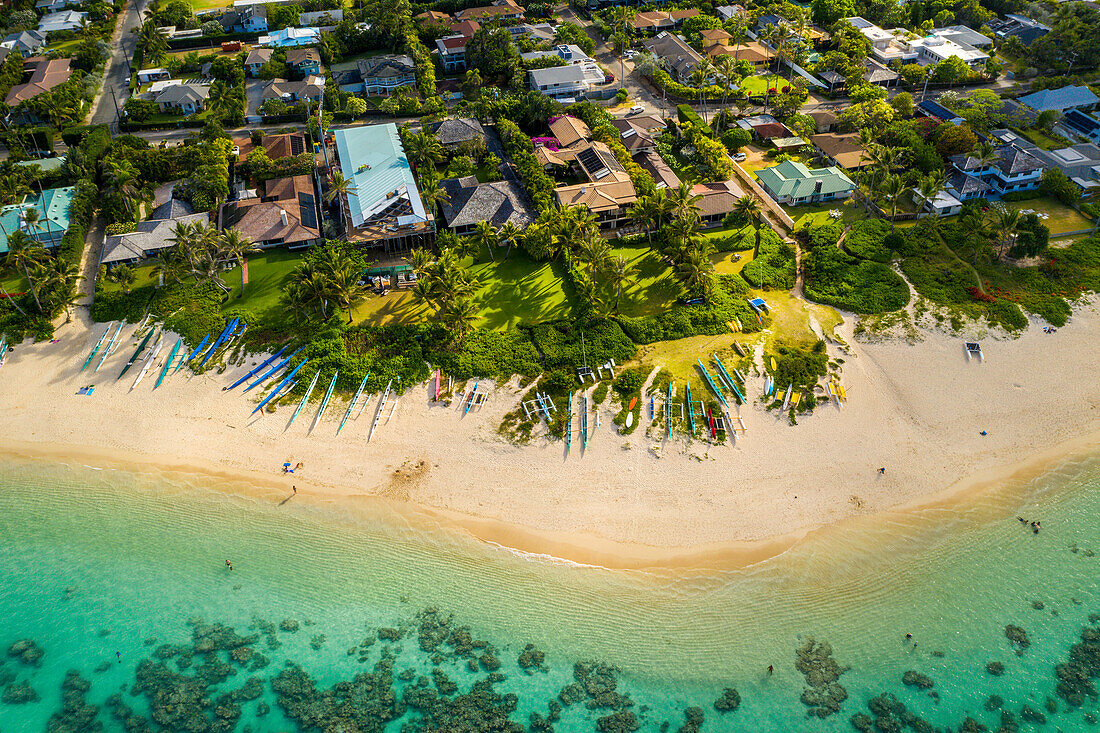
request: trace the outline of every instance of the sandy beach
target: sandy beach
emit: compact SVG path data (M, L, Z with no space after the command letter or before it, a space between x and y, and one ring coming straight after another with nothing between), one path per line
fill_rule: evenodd
M58 329L58 343L20 344L0 370L0 451L92 463L134 464L249 481L271 493L297 486L301 500L381 503L428 513L488 541L528 551L610 566L685 565L715 560L743 564L780 552L811 530L853 516L945 499L1015 472L1031 470L1062 455L1100 446L1100 365L1096 360L1100 317L1095 301L1077 306L1070 323L1049 335L1035 322L1020 338L984 337L985 363L966 360L962 336L921 329L920 339L858 340L850 316L838 330L850 353L830 344L830 353L845 359L843 377L849 399L844 409L824 405L795 425L756 402L740 409L749 431L731 447L637 431L628 437L617 434L607 405L586 453L566 456L560 442L514 446L496 434L500 420L519 400L516 383L497 387L481 410L469 414L429 402L426 384L408 389L368 444L366 440L378 396L336 437L346 404L333 402L317 430L309 433L316 402L286 431L292 408L250 417L256 394L222 390L260 360L249 358L243 367L197 376L183 369L154 392L155 371L131 392L133 373L114 381L135 346L128 337L97 374L78 371L106 324L89 325L78 318ZM285 461L305 464L295 475L281 473ZM748 396L760 395L763 379L752 377ZM93 396L76 395L80 386L96 383Z

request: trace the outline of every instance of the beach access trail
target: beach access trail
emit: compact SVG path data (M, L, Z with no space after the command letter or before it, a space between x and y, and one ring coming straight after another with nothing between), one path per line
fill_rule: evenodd
M518 402L516 383L496 387L481 410L469 412L430 403L426 384L410 388L367 443L377 397L335 437L346 403L334 400L321 424L310 434L315 401L288 432L293 406L249 417L256 392L221 391L260 359L250 358L243 367L196 376L184 369L153 392L151 383L129 392L130 380L114 381L133 348L133 325L98 374L78 370L107 324L89 326L83 313L57 330L58 343L19 344L0 371L0 451L98 465L135 465L242 479L270 495L297 486L296 500L417 508L499 544L609 565L644 566L738 546L744 560L778 551L807 530L843 519L933 499L963 479L996 479L1031 458L1100 445L1100 316L1094 302L1077 306L1069 324L1048 335L1035 323L1018 338L984 338L985 362L967 361L961 336L925 330L916 344L899 338L863 344L855 338L851 316L837 331L852 353L830 346L830 355L843 357L843 380L849 400L844 409L823 405L791 427L786 417L755 403L741 409L749 432L733 446L716 446L677 435L665 443L663 429L619 436L606 409L583 457L576 451L566 459L561 442L514 446L497 434L502 416ZM763 379L753 376L748 387L749 400L758 400ZM281 473L287 461L305 465L293 476ZM78 388L95 383L93 396L77 396Z

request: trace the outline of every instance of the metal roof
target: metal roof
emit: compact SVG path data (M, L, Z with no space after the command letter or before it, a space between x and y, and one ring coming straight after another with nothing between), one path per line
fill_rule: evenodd
M373 214L386 208L386 202L398 195L407 196L413 214L427 220L426 211L394 123L335 130L335 137L340 166L344 176L352 181L347 198L350 216L354 226L359 227Z

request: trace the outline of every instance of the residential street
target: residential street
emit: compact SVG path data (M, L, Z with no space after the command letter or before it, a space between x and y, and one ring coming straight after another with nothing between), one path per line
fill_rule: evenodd
M117 26L111 45L114 52L106 67L102 91L95 101L88 120L88 124L115 124L117 117L116 101L120 109L129 93L128 87L130 67L129 62L133 57L137 41L137 34L130 31L140 26L142 13L147 0L128 0Z

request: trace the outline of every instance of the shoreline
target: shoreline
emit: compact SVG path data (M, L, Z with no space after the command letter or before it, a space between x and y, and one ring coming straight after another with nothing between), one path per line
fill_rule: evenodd
M965 477L935 494L879 512L852 515L828 524L807 527L784 535L727 542L678 546L652 546L611 540L592 534L555 535L532 527L510 524L406 502L397 502L376 496L301 491L295 498L318 506L343 498L359 510L367 506L378 519L398 517L427 529L457 533L478 543L537 561L561 562L601 570L680 571L736 571L771 560L818 536L844 530L861 523L915 516L932 509L970 509L977 499L1008 489L1015 496L1020 488L1063 462L1095 454L1100 448L1100 430L1068 441L997 469ZM167 464L147 456L71 446L48 446L0 441L0 458L5 460L42 461L97 470L107 469L177 478L204 491L228 493L262 500L285 495L287 487L277 486L262 474L232 471L219 466L198 467L182 464ZM228 492L205 483L218 480L232 482Z
M849 351L830 345L830 358L844 360L843 378L850 400L842 409L825 404L793 425L759 405L760 374L748 374L750 403L739 410L750 430L733 445L716 446L644 427L628 437L616 433L608 412L583 455L564 456L561 444L537 438L526 447L508 443L496 433L501 418L520 398L515 382L495 386L482 410L468 414L430 402L425 385L413 385L398 400L370 443L366 440L377 398L336 438L342 404L312 432L306 415L288 432L288 408L249 416L255 396L221 390L259 358L219 374L179 374L156 390L111 379L131 351L132 331L98 375L78 371L104 324L87 325L80 316L58 330L59 344L19 344L0 373L0 453L149 470L232 483L241 494L283 498L296 484L300 500L406 517L428 526L452 528L471 538L522 553L609 568L736 568L777 556L813 535L844 523L962 502L999 485L1039 473L1061 458L1100 447L1100 364L1091 356L1100 338L1100 310L1095 299L1079 304L1070 325L1046 335L1035 324L1012 341L973 326L964 337L985 340L986 361L966 361L960 335L922 329L919 340L858 341L850 315L838 330ZM292 477L278 471L284 461L306 464ZM92 397L74 395L78 386L97 383Z

